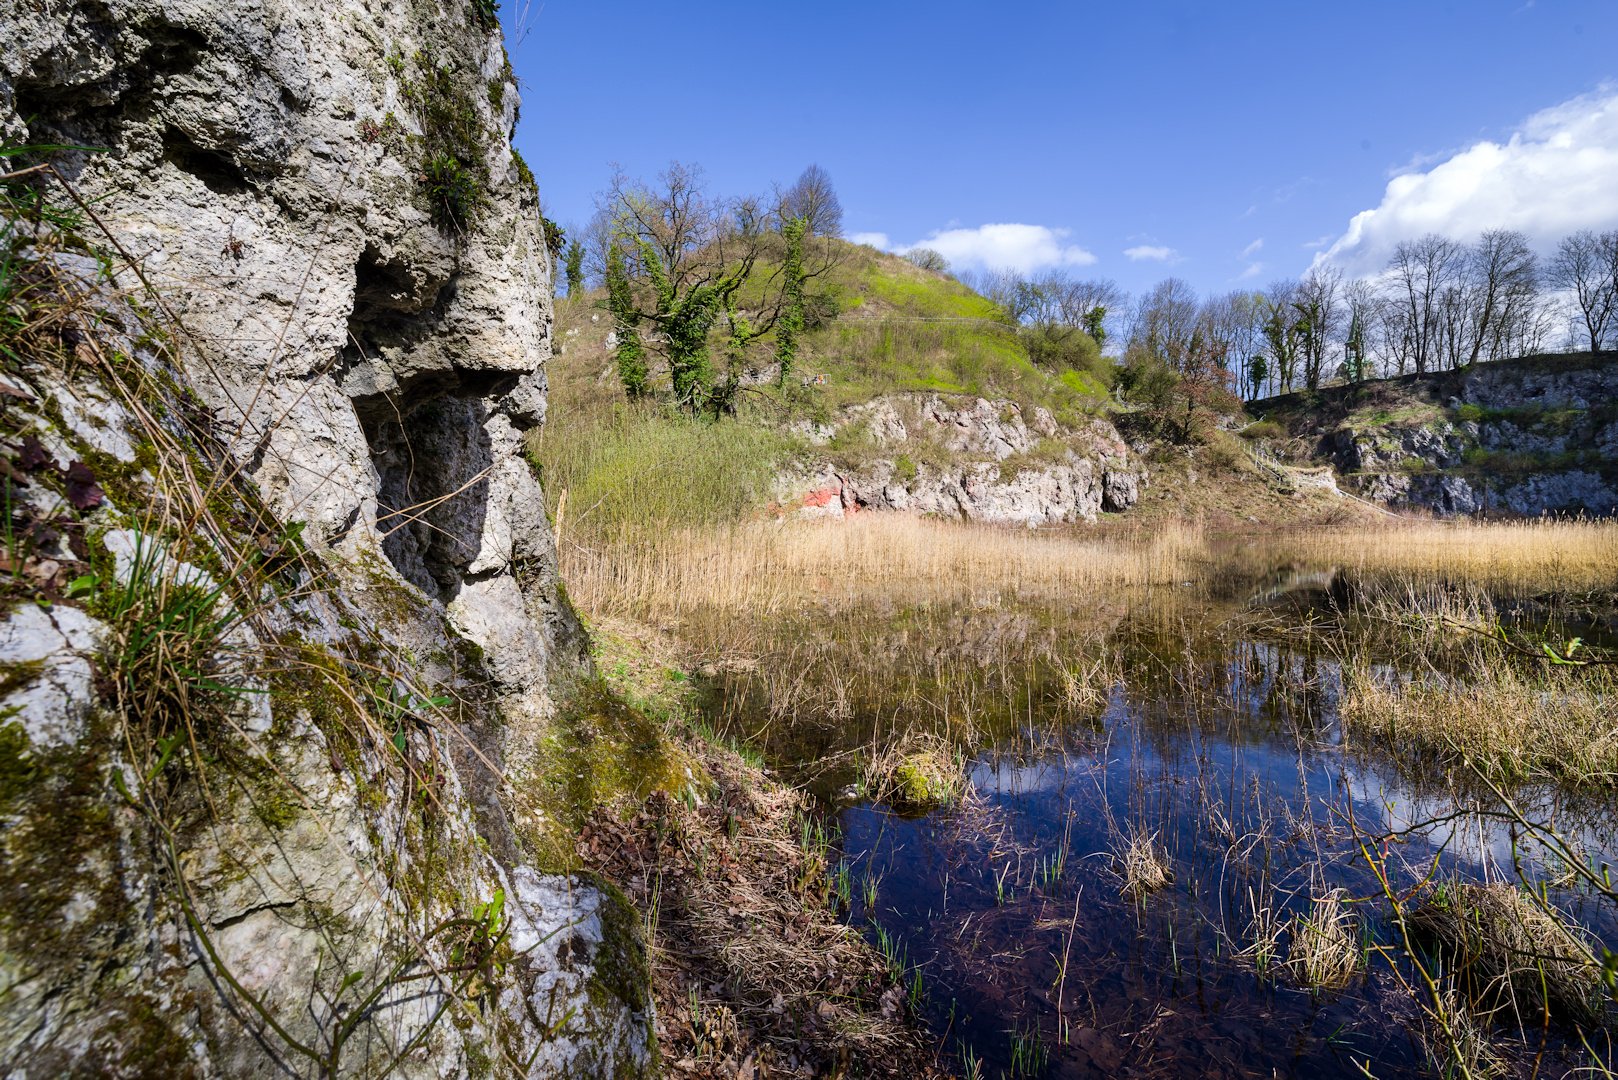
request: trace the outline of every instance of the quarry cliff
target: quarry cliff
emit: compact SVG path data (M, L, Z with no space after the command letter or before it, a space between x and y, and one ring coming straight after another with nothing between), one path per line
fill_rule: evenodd
M0 639L0 1057L8 1076L652 1076L658 1067L641 922L620 894L596 876L565 871L545 755L565 686L590 674L583 633L557 580L555 543L521 441L545 419L553 267L532 176L510 145L520 100L491 8L474 3L141 2L9 4L0 10L0 123L9 146L69 146L7 160L33 167L10 200L5 446L9 588Z

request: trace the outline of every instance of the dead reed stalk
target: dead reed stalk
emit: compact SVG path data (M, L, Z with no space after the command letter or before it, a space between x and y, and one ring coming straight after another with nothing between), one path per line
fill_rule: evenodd
M1355 922L1345 901L1346 893L1339 888L1312 898L1309 909L1295 915L1288 925L1290 943L1287 966L1293 977L1302 985L1314 988L1329 988L1344 985L1360 967L1362 957L1355 940Z
M1202 552L1201 530L1182 526L1120 539L1083 539L1071 534L1029 534L990 527L937 521L897 514L869 514L844 522L746 523L732 526L671 529L644 528L568 543L562 555L562 576L569 582L570 596L588 612L656 620L681 617L703 607L769 616L792 610L806 601L846 603L881 594L902 602L1049 598L1069 602L1110 588L1162 584L1186 578L1189 566Z

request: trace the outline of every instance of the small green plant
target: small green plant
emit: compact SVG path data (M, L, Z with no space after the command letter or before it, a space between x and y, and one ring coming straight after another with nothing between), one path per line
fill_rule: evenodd
M982 1063L974 1048L962 1041L958 1041L958 1047L957 1056L960 1062L962 1072L968 1080L982 1080Z
M874 920L878 899L879 881L881 880L868 871L863 880L862 889L862 896L863 908L867 919Z
M850 869L846 861L840 863L834 878L834 894L840 907L844 909L851 907L852 897L852 883Z
M113 627L103 660L114 691L115 704L125 721L149 784L175 756L183 734L185 749L207 747L214 753L223 741L226 713L232 701L252 691L231 680L225 670L226 638L240 619L226 597L225 584L215 583L201 571L173 561L156 538L136 530L122 580L113 580L94 593L90 610Z
M919 1016L926 1000L926 991L923 977L919 969L913 969L907 988L907 999L912 1015Z
M1011 1068L1010 1077L1014 1080L1021 1078L1036 1078L1043 1075L1049 1065L1049 1050L1044 1041L1042 1031L1036 1022L1032 1022L1026 1030L1015 1024L1010 1034Z
M1014 900L1014 887L1008 888L1006 882L1012 868L1009 862L995 877L996 905L1002 906Z
M903 985L905 971L908 966L907 952L902 948L897 939L889 934L885 927L877 925L877 945L886 966L889 979L896 984Z
M451 697L439 695L423 699L417 697L392 677L380 676L367 689L383 728L390 736L395 752L405 754L410 726L419 713L431 708L447 708L452 702Z
M1066 851L1065 847L1042 858L1037 873L1040 879L1042 889L1048 894L1053 894L1059 890L1065 875L1065 863Z
M464 231L469 225L476 209L480 206L482 197L481 184L475 175L451 154L442 151L431 155L424 164L418 183L431 204L434 223L441 227Z

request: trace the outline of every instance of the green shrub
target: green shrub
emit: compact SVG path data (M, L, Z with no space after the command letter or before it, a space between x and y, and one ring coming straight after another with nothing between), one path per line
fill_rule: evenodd
M1455 411L1456 419L1463 421L1478 421L1484 418L1484 410L1475 405L1466 404L1458 407Z
M1059 373L1069 369L1089 373L1105 385L1110 386L1116 370L1111 361L1103 358L1095 341L1082 330L1053 323L1046 323L1024 329L1018 334L1031 362L1047 371Z
M1246 456L1236 441L1226 433L1217 431L1210 434L1205 450L1205 459L1212 468L1226 471L1234 469L1244 461Z

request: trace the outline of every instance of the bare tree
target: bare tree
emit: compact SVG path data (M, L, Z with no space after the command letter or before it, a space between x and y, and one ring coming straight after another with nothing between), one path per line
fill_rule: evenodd
M1342 274L1338 269L1316 267L1308 271L1295 290L1292 305L1297 314L1295 325L1304 372L1305 384L1310 391L1318 388L1326 371L1331 348L1339 333Z
M817 164L810 164L791 187L778 194L777 214L782 221L801 217L807 221L807 236L840 237L842 232L843 211L828 172Z
M941 253L931 248L919 247L912 249L905 253L903 257L921 269L942 274L949 272L949 264L947 260Z
M1440 361L1446 292L1456 287L1465 263L1465 249L1458 243L1435 233L1429 233L1417 239L1399 242L1387 267L1393 303L1398 306L1397 319L1403 338L1402 351L1407 354L1417 373L1425 373Z
M1599 351L1618 316L1618 230L1598 235L1587 229L1563 238L1549 264L1547 277L1553 285L1572 294L1583 322L1591 351Z
M1254 294L1242 291L1236 291L1210 298L1202 305L1198 320L1199 332L1212 354L1219 356L1232 369L1234 378L1245 397L1255 392L1251 357L1261 349L1263 316Z
M1469 305L1471 348L1466 360L1468 367L1482 359L1498 359L1508 355L1517 325L1529 316L1539 299L1537 259L1529 248L1527 237L1519 231L1497 229L1484 232L1472 252L1468 277L1471 296Z
M1043 321L1049 299L1040 284L1014 268L991 268L979 273L965 273L959 279L998 307L1007 321L1017 325L1030 321Z
M665 358L677 403L692 410L731 411L739 384L739 368L749 346L784 326L787 333L776 338L785 372L802 314L805 285L836 263L836 245L825 238L812 248L805 246L806 223L802 217L787 218L780 234L770 228L779 221L757 198L716 199L708 193L700 167L672 163L653 186L615 171L607 189L600 197L591 235L592 250L599 250L603 275L617 279L611 307L619 325L632 329L648 323L654 332L642 342L637 330L624 339L631 349L653 343ZM716 384L710 338L722 325L727 372ZM750 283L756 267L778 258L761 287ZM744 285L752 298L745 313L737 303Z
M1342 288L1343 305L1346 310L1347 324L1344 340L1343 376L1349 383L1357 383L1374 376L1376 366L1373 357L1385 305L1371 282L1362 279L1350 282Z
M1063 325L1083 328L1101 347L1117 329L1128 304L1128 295L1111 279L1072 280L1060 271L1050 274L1043 284L1052 309L1052 317Z
M1191 340L1197 328L1201 305L1194 289L1182 279L1171 277L1160 282L1140 298L1135 308L1130 338L1130 348L1140 347L1152 360L1172 365L1191 353Z
M1261 330L1270 358L1268 373L1283 393L1291 390L1296 376L1300 345L1296 310L1293 303L1297 294L1297 283L1287 280L1273 281L1258 301L1262 306Z

